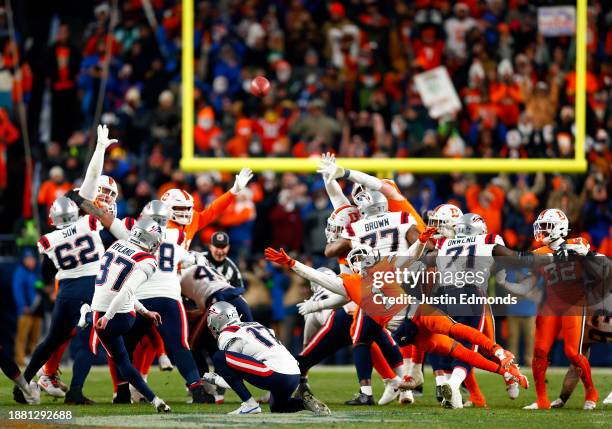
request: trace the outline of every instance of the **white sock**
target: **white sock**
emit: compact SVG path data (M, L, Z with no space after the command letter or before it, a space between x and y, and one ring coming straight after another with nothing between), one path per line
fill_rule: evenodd
M24 391L30 393L30 389L29 385L24 378L23 375L20 375L19 377L13 380L16 385Z
M439 386L446 382L446 376L444 375L437 375L436 374L435 379L436 386Z
M366 395L371 396L373 395L372 386L361 386L360 388L360 392L366 394Z
M252 407L259 406L258 402L252 397L251 397L246 401L245 400L244 404Z
M422 364L413 364L413 367L411 373L412 374L418 373L416 374L422 373Z
M395 373L401 378L405 378L404 377L409 375L410 373L409 369L408 371L408 366L404 363L402 363L402 364L394 369Z
M404 365L407 369L407 373L410 374L411 374L414 366L414 363L411 358L405 358L403 359Z
M465 369L461 367L455 367L452 373L448 382L451 386L454 389L458 389L462 383L465 379L467 374Z

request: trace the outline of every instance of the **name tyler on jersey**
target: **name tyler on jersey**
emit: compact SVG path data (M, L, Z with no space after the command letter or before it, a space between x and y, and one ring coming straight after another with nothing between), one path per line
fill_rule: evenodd
M376 229L384 227L389 226L390 223L388 218L385 218L381 220L376 220L365 224L364 226L365 232L369 232Z

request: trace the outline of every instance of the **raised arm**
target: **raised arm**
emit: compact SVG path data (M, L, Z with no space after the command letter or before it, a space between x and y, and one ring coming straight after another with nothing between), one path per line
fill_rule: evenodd
M327 193L333 205L334 209L336 209L344 205L348 205L351 203L348 199L344 194L341 187L335 179L329 180L326 174L322 172ZM329 152L322 155L322 160L330 160L335 159L335 156Z
M302 277L310 281L314 282L336 294L347 297L347 294L342 281L338 276L331 276L316 270L316 269L307 266L289 257L283 249L277 251L272 248L267 248L265 251L265 256L267 260L289 268Z
M97 132L97 144L86 171L85 177L79 191L79 195L87 200L93 201L96 199L98 191L98 182L102 172L104 161L105 150L112 144L117 142L118 140L108 138L109 131L106 125L98 125Z

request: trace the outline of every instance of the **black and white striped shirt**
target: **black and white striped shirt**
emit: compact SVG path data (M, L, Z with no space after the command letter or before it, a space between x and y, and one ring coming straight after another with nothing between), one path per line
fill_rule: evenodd
M216 261L212 256L209 251L205 251L203 254L214 268L222 275L223 275L228 282L230 284L234 287L244 287L242 275L239 269L235 263L231 259L226 257L222 262Z

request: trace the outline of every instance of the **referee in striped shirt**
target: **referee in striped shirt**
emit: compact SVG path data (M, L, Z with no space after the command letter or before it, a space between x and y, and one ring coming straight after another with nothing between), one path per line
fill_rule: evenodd
M212 234L211 245L210 243L208 251L204 252L204 255L215 269L226 278L227 282L234 287L244 287L242 276L238 267L227 255L230 249L229 237L224 231L218 231Z

